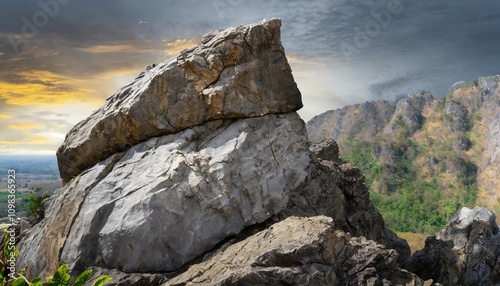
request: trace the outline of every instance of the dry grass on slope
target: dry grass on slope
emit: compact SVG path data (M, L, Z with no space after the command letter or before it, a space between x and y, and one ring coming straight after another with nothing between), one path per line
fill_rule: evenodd
M397 235L402 238L406 240L410 247L412 255L413 254L417 251L423 249L425 245L425 239L430 235L426 234L409 232L397 232Z

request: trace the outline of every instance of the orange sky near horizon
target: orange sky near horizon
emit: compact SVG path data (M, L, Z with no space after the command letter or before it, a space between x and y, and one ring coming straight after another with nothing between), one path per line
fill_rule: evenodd
M500 37L495 37L500 27L500 0L468 1L421 1L275 0L237 1L229 0L106 0L65 1L53 0L31 1L1 0L0 8L0 123L0 154L54 154L69 130L103 104L106 98L131 81L150 64L162 62L176 55L183 49L194 45L204 34L219 29L260 22L264 19L282 18L281 38L304 104L299 113L305 121L323 112L352 104L375 100L396 100L422 89L430 91L437 99L445 96L450 86L459 81L472 81L478 77L500 74Z
M104 44L68 50L60 49L56 52L43 50L41 45L27 47L21 54L9 56L0 55L0 65L12 65L14 70L7 75L0 73L0 103L0 119L2 123L0 130L0 154L54 154L63 141L66 133L76 124L87 117L104 103L105 99L117 90L131 81L151 63L167 60L185 49L197 44L198 39L163 39L156 46L149 43L124 43ZM94 62L119 55L125 66L120 67L119 59L112 63L110 68L101 69L94 74L84 69L79 73L78 69L67 71L65 62L66 54L83 56L83 60L93 58ZM323 66L319 63L306 63L297 57L289 56L290 64L297 69L296 78L302 80L307 88L307 79L313 77L313 72L308 70L307 66ZM30 61L42 60L35 69L30 67ZM134 60L132 64L126 61L132 53ZM314 83L308 87L314 89ZM142 58L136 55L141 54Z
M61 48L56 51L44 50L44 46L40 44L26 47L20 54L14 55L0 54L0 65L9 65L13 68L7 73L0 74L0 119L2 123L0 130L0 154L55 154L58 147L62 142L66 133L77 123L89 115L103 104L106 98L119 88L135 78L149 63L150 59L154 58L158 61L165 60L175 55L182 50L193 45L197 39L174 39L164 41L155 48L145 49L138 43L127 43L102 44L68 51L68 48ZM104 59L112 55L120 55L125 63L129 53L137 54L137 50L144 55L144 62L137 60L132 64L125 64L121 69L118 62L109 69L103 69L94 74L86 72L79 73L77 68L69 72L64 68L67 64L65 53L73 55L78 54L83 55L83 59L90 57ZM30 62L41 61L34 67Z

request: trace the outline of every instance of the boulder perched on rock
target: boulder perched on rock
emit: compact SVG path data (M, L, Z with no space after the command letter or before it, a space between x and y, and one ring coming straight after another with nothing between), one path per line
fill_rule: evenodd
M500 234L495 215L488 210L481 207L477 207L473 209L463 208L449 221L446 227L435 236L427 237L424 249L415 253L407 267L410 270L424 279L431 279L444 285L498 285L500 281Z
M295 111L303 105L280 42L280 20L273 19L267 22L214 32L203 37L201 44L183 52L176 58L148 69L133 82L109 98L104 106L72 129L58 152L61 173L67 184L56 192L46 204L45 218L24 235L19 245L18 268L26 268L27 277L51 275L61 263L68 263L74 275L89 267L116 278L115 285L149 285L195 283L202 285L225 283L244 285L273 285L277 281L297 285L366 284L370 285L412 283L421 286L422 280L397 266L409 258L409 246L387 228L381 216L370 201L364 178L358 168L339 158L338 145L332 140L309 146L305 124Z
M281 43L280 34L281 21L277 18L266 22L209 33L203 37L200 44L184 51L177 57L149 68L130 84L124 87L108 98L105 104L88 118L75 126L67 135L63 144L57 152L58 162L62 179L66 183L86 169L114 154L151 138L177 132L211 120L229 118L243 118L274 113L283 113L296 111L302 107L301 95L294 80Z
M187 271L163 284L172 286L189 285L344 285L423 285L423 281L415 275L405 270L400 269L396 261L398 255L396 251L387 249L377 243L362 238L357 238L335 229L333 219L323 216L306 218L291 217L279 223L242 241L220 250L209 257L204 262L191 266Z
M180 56L150 69L108 99L105 105L71 130L58 152L61 174L66 181L78 175L54 196L48 204L44 220L21 242L20 266L27 267L29 275L49 274L63 261L78 271L90 266L116 269L127 272L156 272L173 271L214 246L227 237L239 233L243 228L261 222L278 213L286 207L291 190L297 188L305 178L310 159L305 124L294 111L302 106L301 98L280 42L280 20L274 19L267 22L215 32L204 36L200 45L182 52Z

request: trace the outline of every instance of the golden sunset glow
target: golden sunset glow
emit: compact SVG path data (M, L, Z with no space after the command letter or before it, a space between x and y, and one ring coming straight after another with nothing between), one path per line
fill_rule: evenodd
M289 63L301 63L305 62L305 60L295 56L287 55L287 60L288 58Z
M52 139L48 137L40 136L32 138L31 138L25 143L30 144L44 144L50 142Z
M135 52L139 49L136 47L130 44L118 44L116 45L99 45L93 46L86 48L78 48L77 50L86 52L91 53L107 53L128 52Z
M0 145L13 146L19 145L23 143L21 142L12 141L4 140L0 140Z
M53 154L63 140L66 133L78 122L91 114L92 110L99 108L103 103L106 97L123 85L123 81L129 81L139 72L138 68L128 67L111 71L104 70L102 74L74 77L60 73L39 69L11 73L8 77L0 78L0 102L5 102L4 112L0 114L2 139L0 152L11 154L23 154L27 153L46 154Z
M70 101L81 102L85 102L89 101L88 95L92 93L93 90L85 87L89 81L74 79L47 71L37 70L29 72L21 72L16 75L19 82L11 83L0 80L0 99L4 99L7 104L20 106L31 105L59 105Z
M40 125L36 123L30 122L21 122L19 123L14 123L9 125L9 128L12 129L18 129L16 130L23 129L32 129L40 127Z

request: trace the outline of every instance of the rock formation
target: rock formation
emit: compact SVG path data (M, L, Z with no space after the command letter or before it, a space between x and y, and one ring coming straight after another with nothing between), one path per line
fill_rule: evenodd
M107 99L105 104L88 118L79 123L68 133L64 142L57 152L59 167L63 181L67 182L88 168L114 154L151 138L177 132L216 119L252 117L275 113L283 113L296 111L302 107L301 96L293 77L280 40L280 20L272 20L259 25L243 26L207 34L201 40L200 44L184 51L177 57L163 63L151 66L130 84L124 87Z
M278 215L281 219L288 216L303 216L307 217L321 215L329 216L334 219L337 228L356 236L363 236L369 239L374 240L389 248L397 250L399 254L398 261L403 263L410 257L410 250L407 242L396 236L392 231L387 228L381 215L375 208L369 197L369 191L365 184L365 179L360 170L349 162L344 161L339 158L339 147L334 140L330 139L319 143L311 143L310 150L313 159L308 169L308 175L304 183L298 188L292 192L287 208Z
M75 178L57 193L48 204L45 220L38 224L23 242L21 248L35 250L23 252L20 257L21 265L29 266L27 274L52 272L62 260L75 269L93 266L118 269L127 272L157 272L174 270L211 248L228 236L237 234L245 227L262 222L285 208L291 191L302 183L310 160L304 123L294 111L303 105L280 42L280 19L211 33L203 37L201 44L183 52L177 57L147 70L132 83L109 98L104 106L72 129L58 152L59 163L63 179Z
M26 233L19 245L18 267L26 267L27 277L46 276L54 272L60 263L68 263L74 275L88 267L114 277L115 285L149 285L195 283L206 286L221 283L248 285L280 283L320 285L365 283L371 285L410 283L422 285L422 280L397 266L409 260L409 246L387 228L382 217L372 204L361 172L350 163L339 160L338 145L332 140L308 146L305 124L295 111L303 105L280 42L280 20L274 19L263 23L218 31L204 36L199 45L182 52L179 57L149 68L132 83L111 96L101 108L72 129L58 152L59 166L66 185L55 193L46 204L45 218Z
M384 133L390 136L394 136L398 134L394 129L401 129L401 124L397 123L398 119L402 120L405 124L409 125L409 132L413 133L421 127L425 120L424 114L424 110L430 106L432 106L435 99L431 93L427 91L420 91L413 93L409 94L407 97L402 99L397 102L394 113L391 120L384 129Z
M424 279L431 279L444 285L498 285L500 281L500 234L495 215L482 207L477 207L473 209L462 208L450 221L446 227L437 234L426 239L425 248L414 255L406 267Z
M286 206L290 190L294 189L305 179L305 169L309 162L303 123L295 112L283 115L269 115L254 118L217 120L170 135L152 139L139 144L85 172L70 183L61 191L69 196L78 196L77 201L70 201L72 213L59 218L50 208L48 224L41 223L40 232L46 231L48 235L63 223L65 231L57 231L57 235L64 237L56 248L44 248L47 256L60 254L56 249L61 248L60 259L74 265L91 265L112 267L128 272L154 272L175 270L196 256L211 248L225 237L239 233L244 227L259 223L279 212ZM58 196L50 203L53 207L66 206L65 197ZM101 178L97 175L101 169L110 170ZM36 238L47 240L47 236L40 236Z
M254 235L247 239L232 245L214 254L205 261L190 267L187 271L163 284L172 286L189 285L424 285L422 280L415 275L405 270L398 268L396 260L397 256L396 251L387 249L378 244L363 237L354 237L341 231L335 230L333 219L323 216L318 216L307 218L291 217L273 225L269 228Z

